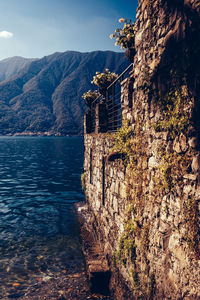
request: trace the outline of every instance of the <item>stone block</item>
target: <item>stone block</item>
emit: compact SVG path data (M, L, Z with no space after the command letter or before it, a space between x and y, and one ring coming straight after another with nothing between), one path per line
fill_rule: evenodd
M119 186L120 184L118 179L116 179L115 184L115 193L118 194L119 194L119 191L120 187Z
M180 223L181 223L180 218L176 215L174 219L174 224L177 229Z
M188 179L194 181L197 179L197 175L191 174L186 174L182 177L185 179Z
M178 137L176 137L173 143L173 150L177 152L177 153L181 153L182 152L180 143L179 142Z
M126 185L122 182L120 182L120 197L125 198L127 197Z
M101 203L97 198L95 202L96 206L95 204L96 208L96 210L99 211L101 206Z
M110 177L112 178L114 173L113 170L112 166L110 169Z
M192 161L192 171L195 173L199 171L200 169L200 155L199 154L195 156Z
M149 169L155 168L158 167L158 163L155 157L153 156L149 158L148 165Z
M119 230L119 236L124 232L124 228L123 219L121 219L121 217L117 215L115 215L116 224Z
M113 199L113 208L115 213L118 213L119 212L118 203L118 198L114 196Z
M167 232L169 229L169 225L165 222L163 222L162 220L160 221L159 232L163 233L161 234L167 233Z
M115 194L115 182L112 182L110 190L112 194Z
M192 187L191 185L184 185L183 192L183 193L188 195L189 194L191 193L193 188Z
M96 182L96 187L97 191L100 191L101 193L101 182L99 181Z
M198 144L197 139L196 137L191 137L193 138L189 139L188 143L191 148L196 148Z
M169 240L169 244L168 247L172 254L177 258L178 258L179 262L180 260L182 264L186 264L186 254L183 250L183 247L181 247L180 242L180 237L178 233L174 233L170 236Z
M119 173L118 171L118 177L120 181L124 181L125 180L125 176L124 172L120 171Z
M142 166L143 170L147 169L148 167L148 162L147 158L144 158L142 162Z
M154 71L158 65L160 61L158 60L160 59L156 59L154 60L153 60L151 64L149 66L152 72L153 71Z
M187 140L185 135L182 133L181 134L179 139L180 143L182 152L186 152L188 148Z

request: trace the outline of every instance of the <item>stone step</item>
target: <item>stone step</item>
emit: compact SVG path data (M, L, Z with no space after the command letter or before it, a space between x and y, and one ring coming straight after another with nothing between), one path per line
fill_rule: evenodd
M110 272L107 260L105 256L100 242L97 238L93 225L92 217L89 211L87 204L81 202L76 204L76 210L78 215L80 226L82 241L83 252L85 257L87 271L90 282L91 290L93 292L101 293L105 295L109 294L109 288Z

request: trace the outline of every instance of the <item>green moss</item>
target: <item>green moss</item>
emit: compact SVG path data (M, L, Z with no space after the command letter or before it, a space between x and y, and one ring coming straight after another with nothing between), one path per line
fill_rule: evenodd
M157 169L159 171L156 177L156 181L157 187L160 191L165 191L166 193L175 191L177 184L182 187L183 182L183 178L184 174L186 174L188 169L191 164L192 155L188 153L186 154L179 154L174 151L169 151L164 147L160 149L159 154L161 158L161 161Z
M122 127L120 128L114 136L113 141L114 141L114 145L111 151L114 151L119 153L123 155L124 161L126 165L130 162L133 157L134 154L132 150L133 144L133 137L134 133L132 129L128 124L128 121L123 121Z
M130 219L125 226L125 229L123 234L120 239L119 243L119 247L117 251L115 251L113 258L115 265L122 263L125 267L128 261L134 263L136 258L136 251L135 236L136 226Z
M140 216L144 202L145 197L143 194L142 184L144 180L145 172L143 168L143 163L146 157L146 143L142 130L141 132L142 124L143 123L139 115L134 125L134 130L129 126L127 121L122 123L124 124L116 134L113 140L114 145L112 151L116 151L123 154L124 160L126 167L126 174L127 200L129 204L127 211L127 216L124 227L124 232L120 239L117 252L115 250L113 261L115 265L123 265L129 269L131 268L135 269L136 260L137 256L136 252L137 248L136 242L136 238L142 241L140 243L142 246L142 252L147 251L149 242L148 238L149 226L140 227L138 215ZM133 285L139 289L139 286L136 274L134 272L133 281ZM142 256L146 257L145 252Z
M191 120L190 110L187 103L188 97L188 93L186 87L184 86L181 88L175 88L173 89L163 97L159 97L157 104L163 112L163 119L158 121L154 126L155 131L164 131L168 133L168 137L174 142L175 137L179 137L181 133L188 135L190 130ZM160 157L160 163L157 169L156 182L157 190L163 194L172 193L176 194L177 185L182 194L181 196L184 197L183 188L184 180L183 182L183 177L188 171L191 165L193 156L195 155L195 151L190 149L185 153L178 153L174 151L170 147L166 148L165 145L159 149L158 154ZM189 198L184 203L184 218L186 223L187 233L185 238L190 248L195 254L197 258L200 257L200 249L199 245L200 241L200 224L197 203L193 198ZM172 70L171 73L176 77L177 73Z
M158 132L163 131L168 132L169 138L170 136L172 140L173 139L179 134L182 132L187 132L189 128L189 112L185 110L186 100L184 92L184 90L178 89L172 89L171 91L164 96L159 98L157 102L157 104L163 111L163 120L160 120L153 125L153 127L157 133Z

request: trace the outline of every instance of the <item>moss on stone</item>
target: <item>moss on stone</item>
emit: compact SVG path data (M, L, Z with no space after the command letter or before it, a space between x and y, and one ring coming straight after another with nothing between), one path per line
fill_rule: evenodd
M185 86L180 87L172 90L163 97L160 97L157 103L163 111L164 118L152 126L157 131L164 131L168 133L168 135L172 142L183 133L185 135L189 135L189 131L192 125L190 110L188 106L188 92ZM183 199L184 197L183 189L184 183L183 178L185 174L187 174L191 165L193 156L195 155L195 150L190 149L186 152L178 153L171 147L166 147L165 145L158 150L158 154L160 157L160 163L157 169L156 181L157 189L164 194L172 193L176 194L176 190L178 185L181 191ZM198 259L200 256L200 249L199 245L200 239L200 229L198 208L195 199L188 197L184 204L184 217L186 224L187 232L185 239L191 249Z
M156 123L152 125L156 132L165 131L167 131L169 136L172 140L175 139L176 136L182 132L186 133L189 129L190 119L189 110L186 110L186 106L187 94L185 90L185 86L183 86L182 89L173 89L168 93L164 96L158 98L157 105L158 106L162 109L163 113L163 119L156 122Z

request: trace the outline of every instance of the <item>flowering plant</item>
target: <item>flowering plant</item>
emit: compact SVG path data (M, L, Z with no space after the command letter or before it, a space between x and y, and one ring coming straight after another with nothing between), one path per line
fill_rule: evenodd
M97 90L93 91L89 90L83 94L82 97L85 101L87 105L91 105L92 102L99 96L100 96L100 94Z
M105 72L99 73L101 72L96 72L96 74L97 75L93 76L93 81L90 83L93 83L99 87L100 91L101 93L101 91L106 89L118 76L117 74L113 73L110 72L109 69L105 69Z
M118 20L120 23L124 23L123 29L116 29L114 34L111 34L110 37L111 39L116 38L115 46L120 45L121 47L121 49L129 49L134 48L135 42L135 38L134 23L130 20L122 18Z

